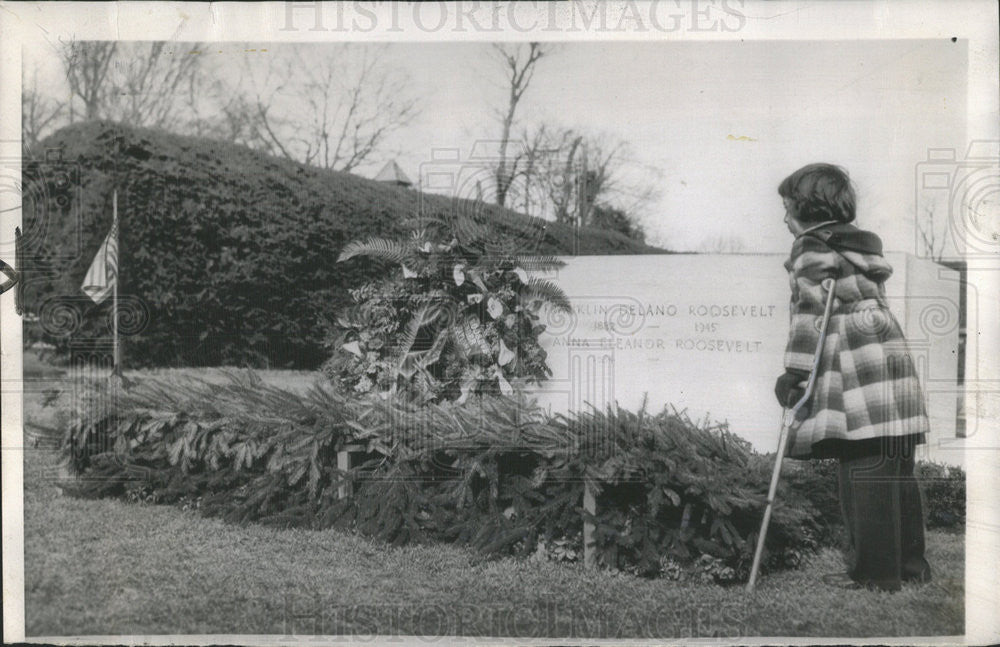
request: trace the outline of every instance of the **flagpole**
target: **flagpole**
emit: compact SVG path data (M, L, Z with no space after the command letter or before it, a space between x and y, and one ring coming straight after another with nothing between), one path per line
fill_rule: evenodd
M116 267L115 279L113 286L113 301L112 310L113 332L113 375L121 376L119 339L118 332L118 281L120 274L120 269L118 261L118 219L117 188L113 193L113 228Z

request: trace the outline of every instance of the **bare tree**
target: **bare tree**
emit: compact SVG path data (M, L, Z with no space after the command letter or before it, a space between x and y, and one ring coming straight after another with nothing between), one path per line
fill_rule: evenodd
M573 218L571 213L572 205L581 203L574 196L579 184L580 175L577 171L577 153L581 146L583 138L572 131L565 129L556 134L547 150L557 151L556 155L545 159L539 179L547 190L549 199L553 207L556 222L571 222Z
M531 144L525 147L530 163L518 166L519 158L514 158L513 167L521 173L513 178L541 187L546 203L545 215L558 222L590 227L595 208L615 209L634 218L658 197L658 172L639 163L633 158L626 142L606 135L586 134L576 130L542 125L535 131L535 135L523 138Z
M532 131L525 128L519 137L509 141L506 151L507 169L509 181L506 185L505 203L527 215L546 215L550 209L550 200L547 186L538 180L550 163L549 157L560 152L553 145L548 127L543 124ZM497 169L493 168L493 189L498 188L495 181ZM520 203L516 204L512 192L519 194Z
M179 130L191 114L185 108L196 101L201 57L198 43L181 45L159 41L150 43L119 43L109 74L112 92L107 99L106 117L128 124Z
M245 58L239 88L233 88L229 102L222 107L225 128L233 139L286 158L329 169L350 171L371 158L381 147L389 134L411 122L417 113L418 103L411 93L409 78L386 65L383 54L387 48L362 45L345 44L322 50L276 49L263 65Z
M192 78L186 91L186 107L191 113L185 129L196 136L233 142L246 143L247 124L245 116L248 112L243 95L232 91L220 74L213 73L212 67L207 66L200 74L197 82Z
M617 167L622 161L622 155L625 150L625 142L594 138L588 139L578 136L576 140L579 144L580 152L580 162L577 168L575 183L577 196L573 204L575 211L572 219L580 226L589 226L591 222L591 214L599 199L608 202L612 193L618 189L619 179L616 175Z
M29 151L36 150L47 132L63 115L64 102L54 100L39 93L37 79L37 69L34 69L29 79L25 77L25 84L22 90L21 100L22 104L22 146Z
M70 122L75 121L76 114L74 100L78 98L83 105L83 119L90 120L100 118L105 101L111 91L108 76L112 61L117 48L117 43L112 41L72 41L64 45L61 53L63 65L71 96L69 104Z
M498 160L495 172L496 186L496 203L502 206L506 205L507 195L517 173L516 164L508 158L508 151L517 108L532 80L538 61L550 51L535 41L527 44L495 44L493 50L495 57L503 68L508 86L507 104L496 113L501 125L501 137L499 143Z
M121 43L102 41L75 41L62 46L63 67L70 92L70 121L76 121L76 102L82 103L82 117L87 120L104 118L132 125L182 130L190 118L192 108L197 102L200 62L199 45L158 42Z

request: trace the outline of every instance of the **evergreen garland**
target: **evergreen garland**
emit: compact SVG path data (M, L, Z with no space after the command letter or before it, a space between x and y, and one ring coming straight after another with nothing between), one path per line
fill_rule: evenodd
M694 422L682 412L666 409L656 414L618 409L552 416L524 397L491 396L419 406L397 399L357 399L320 381L303 395L266 385L250 373L233 373L226 382L149 380L118 396L115 407L79 417L66 432L61 451L77 479L63 487L74 496L135 498L197 507L202 513L238 523L256 522L292 527L351 529L392 544L439 541L468 545L487 555L535 553L539 546L559 544L582 556L583 496L585 484L597 493L597 514L592 517L598 562L604 566L653 576L669 561L692 565L706 556L721 581L745 577L770 475L771 458L758 454L725 426ZM828 520L806 495L783 484L768 540L771 567L795 565L803 553L814 548ZM337 470L336 453L349 444L363 446L363 458L348 471ZM347 486L351 496L337 498L340 487Z

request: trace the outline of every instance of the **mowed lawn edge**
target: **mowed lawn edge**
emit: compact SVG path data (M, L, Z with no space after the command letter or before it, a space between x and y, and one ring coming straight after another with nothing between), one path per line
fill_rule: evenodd
M36 449L25 452L25 618L27 636L200 634L325 635L413 635L602 638L655 638L773 636L931 636L964 634L964 535L938 532L928 533L928 556L935 568L936 580L927 586L908 586L897 594L833 589L821 583L821 574L842 569L840 556L830 549L808 559L801 569L764 576L755 595L749 597L741 587L644 579L565 564L507 559L485 561L467 548L443 545L392 547L339 531L283 530L259 525L235 526L175 507L66 497L54 485L55 452Z

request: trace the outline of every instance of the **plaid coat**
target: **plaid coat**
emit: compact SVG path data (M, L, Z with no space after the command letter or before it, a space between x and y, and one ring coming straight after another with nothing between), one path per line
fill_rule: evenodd
M796 458L836 457L857 440L907 436L916 443L924 442L929 426L917 373L900 326L885 304L884 282L893 271L881 255L881 242L876 235L848 225L825 223L797 236L785 266L789 273L792 294L789 338L784 357L785 368L811 372L826 296L820 282L827 278L835 278L834 302L813 395L790 430L788 456Z

